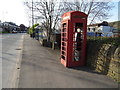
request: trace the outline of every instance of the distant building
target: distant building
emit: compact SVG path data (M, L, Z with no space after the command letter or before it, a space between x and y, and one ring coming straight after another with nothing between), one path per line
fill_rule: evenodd
M17 31L19 27L17 27L19 26L12 22L3 22L2 27L4 31L11 33L14 31Z
M27 32L27 28L24 24L20 24L19 28L19 32L23 32L21 33L26 32Z
M115 28L108 26L101 26L97 28L97 32L102 34L100 35L102 36L109 37L113 36L113 29Z
M4 31L3 30L2 26L2 22L0 20L0 32Z
M104 21L101 23L96 24L88 25L87 34L87 36L97 36L110 37L118 35L117 29L113 28L114 27L109 26L108 22Z

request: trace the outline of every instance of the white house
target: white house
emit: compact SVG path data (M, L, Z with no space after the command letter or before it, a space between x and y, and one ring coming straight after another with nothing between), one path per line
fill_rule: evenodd
M115 36L116 35L117 37L118 33L118 30L113 27L109 26L107 22L104 22L96 24L88 25L87 34L89 36L102 36L105 37L103 36L108 37Z
M113 30L114 28L110 26L101 26L97 28L97 32L100 33L101 33L102 36L104 36L108 37L113 36Z

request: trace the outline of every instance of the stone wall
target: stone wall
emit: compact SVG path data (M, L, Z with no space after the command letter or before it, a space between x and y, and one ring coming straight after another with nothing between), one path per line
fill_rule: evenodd
M119 82L120 82L120 47L117 47L114 52L113 57L112 56L111 61L109 66L108 73L107 75L111 77Z
M117 77L120 77L120 70L119 72L120 66L120 46L118 42L120 40L116 40L116 44L117 43L116 45L114 41L114 43L109 43L109 39L107 44L107 39L105 43L104 40L99 40L99 42L96 41L98 40L90 40L92 41L88 41L87 46L87 65L91 67L93 69L112 78L118 82L120 82L120 78Z

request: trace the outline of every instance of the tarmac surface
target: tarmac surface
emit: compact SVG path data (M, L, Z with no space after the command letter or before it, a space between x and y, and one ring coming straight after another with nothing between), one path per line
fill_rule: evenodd
M0 39L3 41L0 44L2 44L2 47L0 48L1 50L0 49L1 53L1 58L0 56L1 60L0 61L2 65L1 65L0 69L1 69L2 74L0 74L0 76L3 78L0 78L0 81L2 81L2 88L15 88L16 86L17 81L18 81L17 79L19 75L19 71L18 66L21 58L22 50L23 47L21 46L23 46L24 34L20 33L16 33L14 34L11 33L7 34L2 34L2 38L1 36Z
M23 45L22 62L21 60L20 74L19 79L18 88L118 88L118 84L108 77L99 73L93 71L87 67L70 68L67 68L63 66L60 62L59 54L60 54L59 50L52 50L49 48L41 46L39 42L38 41L34 39L29 37L29 35L25 35Z

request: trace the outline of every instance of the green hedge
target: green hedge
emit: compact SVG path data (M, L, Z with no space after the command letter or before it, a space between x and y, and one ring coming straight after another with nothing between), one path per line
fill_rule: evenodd
M95 43L93 44L113 44L118 46L119 44L120 46L120 37L96 37L94 38L93 36L92 38L88 38L87 41L87 45Z
M34 24L33 26L29 28L29 34L33 34L34 30L35 27L39 25L40 24Z

